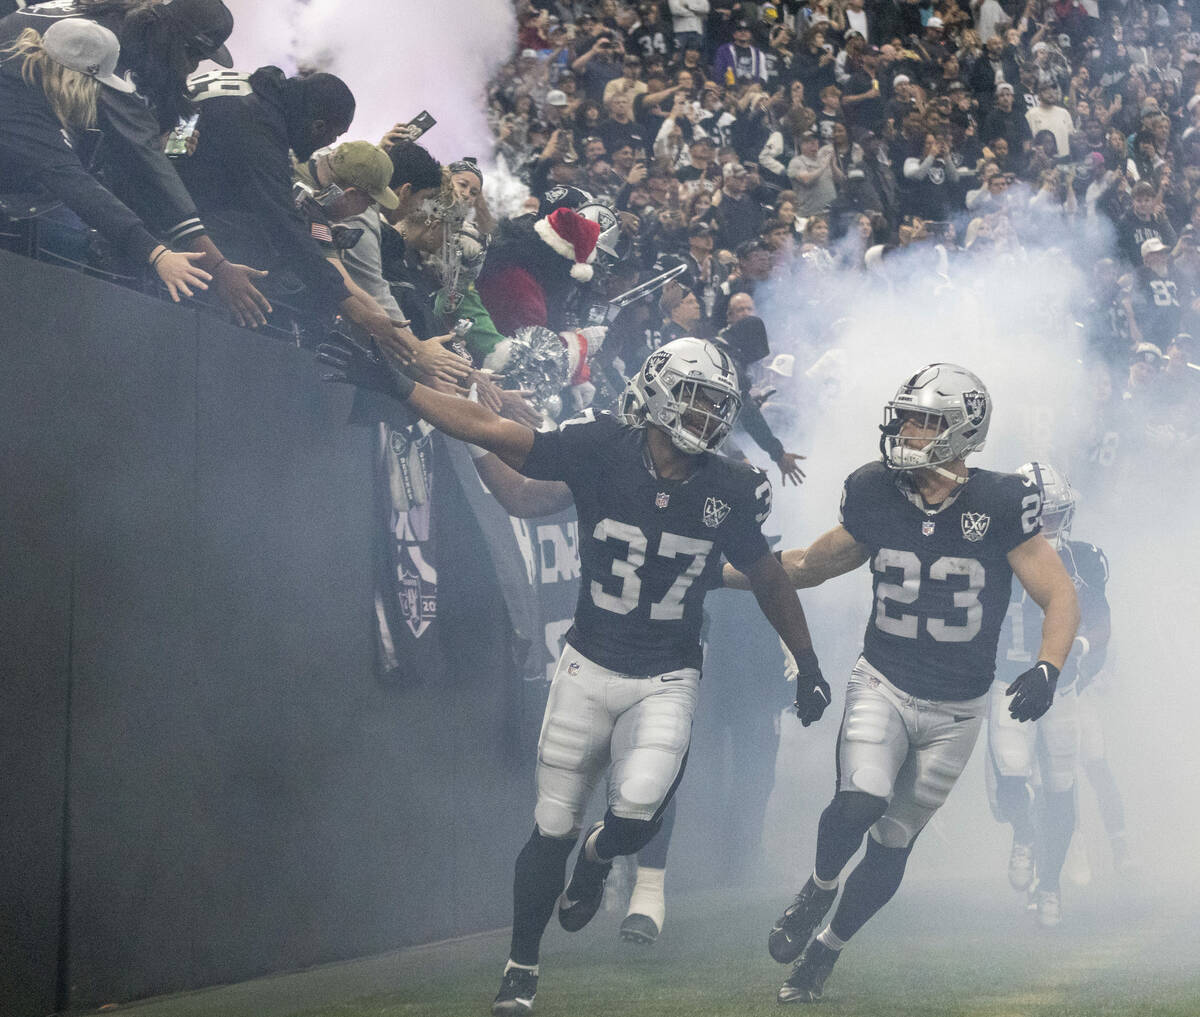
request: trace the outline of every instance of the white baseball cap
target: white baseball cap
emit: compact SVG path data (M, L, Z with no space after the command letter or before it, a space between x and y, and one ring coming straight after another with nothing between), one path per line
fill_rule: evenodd
M63 66L94 78L100 83L126 94L135 92L135 85L127 78L117 77L114 73L120 53L119 40L113 32L98 23L82 17L73 17L60 20L48 27L43 35L43 48L49 57Z
M1140 253L1143 258L1148 254L1162 252L1168 250L1167 246L1163 242L1159 237L1152 237L1142 242L1140 249Z
M945 26L941 18L935 15L929 18L925 26L927 28L941 28Z

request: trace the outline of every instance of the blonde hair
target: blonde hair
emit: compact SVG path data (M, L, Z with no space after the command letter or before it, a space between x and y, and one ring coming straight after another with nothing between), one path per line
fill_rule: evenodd
M99 82L93 77L66 67L51 58L42 46L42 36L34 29L24 29L12 44L0 51L4 59L20 58L22 79L30 86L40 84L57 119L64 128L91 128L96 124Z

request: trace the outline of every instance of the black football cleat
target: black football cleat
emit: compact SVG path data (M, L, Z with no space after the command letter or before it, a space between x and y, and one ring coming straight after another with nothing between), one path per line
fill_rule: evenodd
M587 925L599 909L603 898L604 882L612 867L612 861L602 862L592 862L586 858L586 844L596 829L604 825L598 821L588 832L581 844L570 882L558 900L558 917L561 926L568 932L579 931Z
M620 927L620 935L623 940L643 945L653 944L658 937L660 931L653 919L646 915L634 913L627 916L623 921Z
M807 947L792 973L778 992L776 1000L780 1003L818 1003L822 997L824 983L839 956L839 951L831 950L819 941L815 940Z
M504 972L499 990L492 1004L491 1013L497 1017L511 1017L511 1015L523 1015L532 1013L537 986L538 975L526 968L511 967Z
M800 955L837 896L837 889L825 890L818 888L811 877L771 930L768 941L769 954L779 963L791 963Z

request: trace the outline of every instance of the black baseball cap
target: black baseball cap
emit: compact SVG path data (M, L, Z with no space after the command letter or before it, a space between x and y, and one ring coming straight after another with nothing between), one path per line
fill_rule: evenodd
M702 220L697 220L689 225L688 230L688 236L692 237L704 235L710 235L715 232L713 227L709 222Z
M759 238L752 238L739 245L736 250L736 254L739 259L744 259L756 252L763 252L770 253L770 249L764 241Z
M163 18L175 26L201 58L211 60L228 69L233 66L233 60L225 43L231 34L234 26L233 15L221 0L171 0L158 6Z

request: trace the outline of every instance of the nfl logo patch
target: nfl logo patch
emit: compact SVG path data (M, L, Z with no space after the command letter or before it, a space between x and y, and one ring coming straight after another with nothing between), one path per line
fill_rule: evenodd
M578 674L580 667L579 662L573 661L568 665L567 672L570 677Z
M930 520L922 521L921 531L923 536L929 537L934 533L935 523Z
M665 492L658 492L655 498L655 505L657 509L662 510L667 508L669 503L669 493Z

